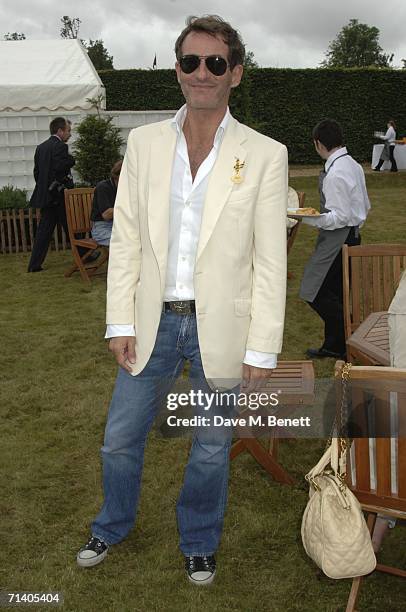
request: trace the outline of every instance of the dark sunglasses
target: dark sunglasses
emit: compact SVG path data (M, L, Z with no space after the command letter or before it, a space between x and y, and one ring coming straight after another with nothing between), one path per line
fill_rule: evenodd
M185 55L180 58L179 64L183 73L190 74L196 70L200 65L201 60L204 60L207 68L213 75L218 76L224 75L226 71L228 66L228 62L222 57L217 55L205 56L189 55Z

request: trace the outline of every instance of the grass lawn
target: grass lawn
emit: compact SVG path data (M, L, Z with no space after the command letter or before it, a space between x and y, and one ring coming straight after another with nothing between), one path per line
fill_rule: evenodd
M294 486L278 485L246 454L232 461L228 509L222 543L218 556L218 574L212 588L198 590L186 582L178 546L175 516L175 505L190 442L183 439L165 439L152 432L146 452L143 489L137 525L125 542L111 549L106 561L91 571L77 568L75 558L77 549L87 539L89 524L101 504L99 449L116 370L103 339L104 323L105 277L97 277L88 291L78 276L66 280L62 274L71 259L70 252L49 254L45 273L26 275L28 255L0 255L1 352L0 359L1 382L0 543L0 591L60 591L64 597L64 611L154 612L208 611L263 612L295 611L322 612L344 610L350 586L350 580L336 581L326 578L305 555L300 540L300 521L307 499L307 487L302 477L319 457L325 442L316 440L283 441L280 445L281 462L298 481ZM302 226L288 261L293 277L289 282L285 342L282 359L302 359L307 346L318 346L322 337L321 321L297 296L302 270L314 244L315 231ZM406 234L406 173L367 176L373 209L362 233L363 242L403 242ZM358 610L400 612L406 600L406 581L381 574L374 574L363 584ZM400 563L406 547L406 526L398 525L389 535L382 550L382 561ZM317 181L315 175L291 178L291 185L306 192L306 205L317 205ZM333 359L315 363L317 377L332 376Z

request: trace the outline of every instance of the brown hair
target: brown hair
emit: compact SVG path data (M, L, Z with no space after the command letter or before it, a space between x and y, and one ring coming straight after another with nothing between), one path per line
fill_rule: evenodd
M111 169L111 177L114 178L118 178L120 175L121 170L122 166L123 160L118 160L113 166Z
M312 135L314 141L319 141L326 147L327 151L331 151L334 148L343 146L343 133L341 125L336 121L332 119L324 119L313 128Z
M72 123L71 122L62 117L55 117L50 123L49 127L50 131L50 134L53 135L57 133L59 129L65 130L68 124Z
M392 126L395 130L396 126L395 121L393 119L389 119L388 122L388 124Z
M224 42L229 47L228 58L231 70L237 65L244 63L245 55L245 46L239 33L227 22L217 15L206 15L201 17L189 16L186 21L186 26L181 33L175 43L175 52L178 62L182 56L182 45L187 35L191 32L203 32L215 37L220 36Z

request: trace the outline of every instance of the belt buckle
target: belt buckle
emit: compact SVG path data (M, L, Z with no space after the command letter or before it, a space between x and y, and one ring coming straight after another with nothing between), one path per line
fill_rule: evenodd
M191 309L190 308L190 303L183 301L177 301L171 303L171 309L172 309L178 314L184 314L182 315L190 314Z

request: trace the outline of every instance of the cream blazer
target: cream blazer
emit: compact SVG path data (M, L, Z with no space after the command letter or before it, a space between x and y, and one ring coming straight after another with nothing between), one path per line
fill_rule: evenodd
M283 332L286 290L286 216L288 183L286 147L230 118L209 180L203 212L194 273L194 285L199 345L206 379L240 379L242 364L246 349L275 353L281 352ZM136 331L136 362L133 368L133 375L140 373L147 363L154 347L162 310L168 250L169 216L171 175L176 143L176 131L170 120L140 127L131 131L117 191L109 260L107 298L107 324L134 324ZM243 182L234 182L236 158L245 164L240 173Z

